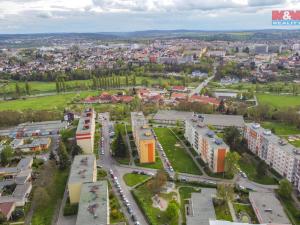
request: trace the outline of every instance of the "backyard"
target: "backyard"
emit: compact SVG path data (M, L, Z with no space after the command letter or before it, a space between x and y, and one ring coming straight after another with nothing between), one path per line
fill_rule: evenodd
M177 139L171 131L167 128L154 128L154 130L158 138L158 139L162 146L172 166L176 172L188 173L193 174L201 175L201 172L195 163L190 156L183 148Z

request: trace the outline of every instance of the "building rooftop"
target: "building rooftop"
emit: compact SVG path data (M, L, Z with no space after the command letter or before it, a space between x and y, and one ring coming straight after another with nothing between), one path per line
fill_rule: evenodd
M201 115L203 118L203 123L214 126L222 126L227 127L231 126L238 127L243 127L245 124L243 117L244 116L236 115L229 115L211 114L201 114Z
M105 225L109 224L109 206L108 189L108 185L107 181L101 181L93 183L86 183L82 185L78 213L77 218L76 225Z
M270 192L271 193L250 192L249 194L249 198L258 219L260 223L265 223L286 224L290 224L290 222L286 215L280 202L276 197L274 193Z
M214 131L210 130L201 120L200 118L195 117L193 118L188 120L185 122L189 123L196 129L197 133L203 136L207 137L209 144L214 149L220 148L221 147L228 148L227 144L220 138L216 135Z
M136 131L136 132L139 136L140 139L146 140L150 140L154 139L153 132L152 134L152 129L149 127L148 122L145 118L142 112L132 112L131 115L132 126Z
M84 133L86 134L91 132L92 122L92 121L94 118L94 113L93 109L90 108L85 110L84 111L81 116L77 127L76 134Z
M69 180L68 182L71 183L80 183L91 182L93 181L94 171L94 167L96 159L94 155L78 155L74 157L74 159L71 168Z
M191 203L189 207L189 215L186 216L187 225L208 225L210 219L215 219L216 217L214 208L212 200L216 193L216 189L205 188L201 188L201 193L192 193L191 196Z
M155 120L163 120L184 121L192 117L193 117L194 113L192 112L179 111L173 110L159 110L155 115L153 118Z
M283 150L300 159L300 148L296 148L296 147L289 143L284 139L281 138L276 135L274 135L271 131L260 126L260 124L254 123L248 123L247 126L250 127L255 130L258 134L263 136L263 137L271 142L272 142L272 144Z

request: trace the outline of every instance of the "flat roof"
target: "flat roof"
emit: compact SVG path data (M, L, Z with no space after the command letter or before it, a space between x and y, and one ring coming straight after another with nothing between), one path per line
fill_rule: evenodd
M145 140L149 140L154 139L154 136L152 132L152 129L149 127L148 122L145 118L142 112L132 112L131 115L131 119L133 128L136 130L136 134L138 134L140 139Z
M271 192L267 193L254 192L250 192L249 194L249 198L252 205L259 221L261 223L265 223L286 224L291 224L288 218L285 213L283 208L280 202L276 197L274 193Z
M105 225L109 224L109 204L108 189L108 185L107 181L100 181L93 183L85 183L82 185L78 213L77 218L76 225Z
M68 183L78 183L91 182L93 181L94 171L94 167L96 159L94 155L77 155L76 157L75 155L71 168L70 175Z
M85 133L89 133L91 132L91 128L94 118L94 110L92 109L85 109L80 118L78 124L76 132L76 134ZM88 115L89 114L91 115Z
M171 110L160 110L154 115L153 119L156 120L163 120L180 121L184 121L192 117L195 114L192 112L181 111Z
M195 117L194 119L190 119L186 121L186 123L190 123L194 128L197 132L199 134L206 137L206 141L207 139L210 145L211 146L215 147L214 149L221 147L229 148L227 144L223 141L223 139L218 137L215 133L206 126L199 118Z
M186 217L187 225L208 225L210 219L215 219L216 217L214 208L213 203L213 198L216 194L216 189L202 188L201 189L201 193L192 193L191 196L191 200L192 208L188 209L190 210L190 215L186 215Z

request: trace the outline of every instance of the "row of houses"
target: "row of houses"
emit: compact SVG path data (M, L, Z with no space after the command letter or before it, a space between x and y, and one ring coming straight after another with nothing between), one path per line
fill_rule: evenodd
M131 120L133 137L136 145L139 157L140 163L154 163L155 161L155 150L156 142L151 128L149 127L148 122L144 116L142 112L131 112Z
M33 157L27 157L21 159L15 167L6 167L0 168L0 177L2 178L0 182L0 193L1 191L0 200L0 210L7 220L11 219L12 214L17 207L23 207L27 202L32 189L31 177L32 173L32 169ZM8 187L13 187L12 193L5 194L5 189Z
M47 137L43 137L45 138L36 138L32 140L33 139L24 139L26 138L15 139L10 143L11 147L15 150L18 150L24 152L33 152L47 150L49 147L51 143L51 138Z
M299 189L297 190L300 191L300 149L296 148L285 140L275 135L269 130L263 128L257 123L247 123L244 128L244 137L247 139L248 147L253 153L263 160L272 168L282 176L286 178Z
M101 95L97 96L90 96L81 101L83 102L82 103L90 104L93 103L131 103L134 98L134 97L127 95L119 94L113 95L106 92L103 92Z

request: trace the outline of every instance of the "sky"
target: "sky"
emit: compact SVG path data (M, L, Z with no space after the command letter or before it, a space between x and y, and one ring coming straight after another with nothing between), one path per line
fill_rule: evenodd
M272 26L271 21L271 10L300 10L300 0L0 0L0 34L31 33L91 32L120 32L147 30L168 30L181 29L204 30L244 30L259 29L282 28ZM300 27L292 26L293 29L299 29Z

